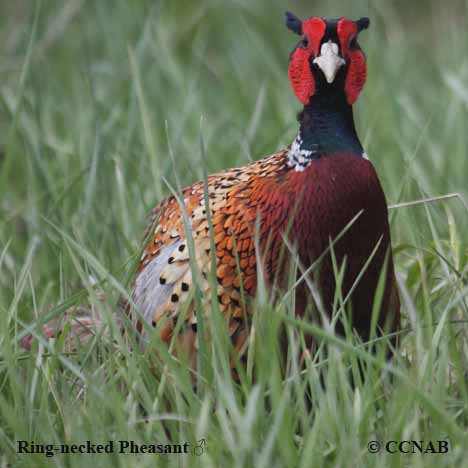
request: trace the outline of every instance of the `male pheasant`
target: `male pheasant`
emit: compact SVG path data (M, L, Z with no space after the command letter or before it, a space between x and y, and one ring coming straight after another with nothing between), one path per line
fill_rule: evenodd
M299 130L292 144L274 154L248 165L209 176L207 187L209 207L205 205L204 184L199 182L182 190L182 201L171 196L155 207L148 229L151 236L138 268L132 296L141 318L156 328L162 341L170 343L178 319L183 322L177 338L189 352L196 352L198 314L195 310L191 257L201 273L200 278L206 297L211 297L209 271L215 266L217 297L235 350L242 356L248 347L253 302L260 268L268 284L286 288L292 254L284 249L285 239L295 248L300 262L306 268L319 258L353 218L358 217L332 248L339 266L345 261L345 273L342 288L343 298L351 291L352 325L363 339L368 339L375 293L381 273L384 269L385 284L378 324L381 330L396 330L399 323L399 302L391 252L386 200L377 175L356 134L352 108L366 80L366 59L357 42L359 32L369 27L369 20L329 19L315 17L302 21L291 13L286 13L286 26L302 38L291 54L289 64L289 80L295 95L304 107L299 116ZM331 254L326 254L322 260L316 278L325 311L331 314L336 288ZM303 281L296 289L296 314L303 317L312 299ZM211 240L209 210L214 236ZM192 250L187 234L187 228L193 241ZM205 305L203 313L209 315L210 308Z
M155 207L147 231L151 236L138 268L132 294L133 302L138 310L138 329L144 334L143 320L156 328L162 340L168 343L172 340L177 321L184 322L177 336L180 345L194 357L196 353L198 312L209 315L211 308L206 303L203 311L195 312L193 263L198 267L205 298L210 298L210 270L215 267L216 294L235 350L240 357L245 357L251 330L252 305L260 272L270 286L287 287L292 245L304 269L321 259L315 278L325 312L331 315L336 290L335 277L331 253L326 253L333 239L333 254L338 265L346 263L342 291L343 298L349 294L352 307L352 325L365 341L369 335L375 292L382 272L385 283L378 322L379 330L395 331L399 325L399 301L392 259L386 200L374 168L364 152L355 130L352 107L364 85L366 78L366 60L357 42L358 34L369 26L369 20L329 19L315 17L302 21L290 13L286 13L286 26L301 37L289 59L289 80L295 95L304 107L299 116L299 130L292 144L272 155L241 168L231 169L208 177L209 213L205 205L204 184L199 182L182 190L184 210L173 195ZM94 314L84 314L73 321L74 336L85 342L100 325ZM304 280L296 288L296 314L304 317L312 298ZM43 329L47 337L60 333L60 324L50 324ZM21 340L24 348L31 349L32 335ZM69 346L75 347L73 336ZM210 220L214 235L211 239Z

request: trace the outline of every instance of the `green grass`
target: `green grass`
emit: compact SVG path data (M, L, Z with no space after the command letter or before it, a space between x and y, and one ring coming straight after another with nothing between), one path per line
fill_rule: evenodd
M371 28L360 39L368 58L369 80L355 110L359 134L378 171L390 204L448 193L460 193L466 200L468 167L468 59L466 55L468 3L362 1L344 2L214 1L45 0L38 2L24 0L0 4L0 147L0 466L194 466L213 467L408 466L423 467L462 466L467 457L468 385L467 305L468 239L467 207L457 198L391 210L392 233L405 320L401 348L392 361L386 362L380 346L374 355L352 335L343 339L292 318L292 296L275 307L262 295L255 311L256 334L251 361L238 386L226 371L228 347L215 313L206 326L217 338L208 346L195 389L187 366L173 359L154 339L160 358L156 362L154 350L139 350L132 336L122 338L113 318L120 293L128 293L146 219L153 205L177 185L169 148L173 151L177 176L184 186L209 173L257 159L288 144L295 137L298 105L287 82L287 57L296 40L283 26L282 13L287 7L301 15L371 17ZM63 350L60 341L50 344L40 340L33 353L23 353L17 343L28 325L88 301L95 305L110 327L110 336L99 337L73 355ZM55 455L15 455L18 439L51 444L132 440L142 443L196 442L206 439L204 455ZM449 454L368 454L369 441L450 439ZM290 353L285 372L281 372L277 334L283 325L292 348L300 346L301 331L311 332L321 347L319 357L307 361L303 371ZM101 304L94 281L108 298ZM312 410L304 398L308 390Z

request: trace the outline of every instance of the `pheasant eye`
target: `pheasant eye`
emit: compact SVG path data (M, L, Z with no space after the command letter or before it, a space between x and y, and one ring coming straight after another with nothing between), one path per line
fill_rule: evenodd
M354 36L350 39L349 44L349 46L348 46L350 50L356 50L358 47L357 38L358 37Z
M304 37L301 42L301 46L305 48L307 48L309 43L309 42L307 37Z

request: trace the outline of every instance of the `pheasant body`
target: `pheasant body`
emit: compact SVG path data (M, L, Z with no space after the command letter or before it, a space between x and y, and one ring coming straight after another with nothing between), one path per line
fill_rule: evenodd
M245 347L250 329L250 307L241 300L242 288L247 298L254 298L257 286L257 260L262 257L262 271L268 283L278 282L284 288L289 262L279 260L285 235L296 245L300 262L308 266L321 255L354 217L359 216L333 248L339 265L347 256L348 269L345 279L343 294L349 291L375 247L377 249L369 268L363 275L353 295L355 326L364 334L369 325L369 312L372 308L373 296L369 291L374 291L390 243L385 198L373 166L368 160L350 153L337 153L321 157L302 172L288 167L288 148L271 156L242 168L230 170L208 177L208 191L214 236L217 292L220 309L229 321L229 330L238 349ZM134 299L147 321L155 326L162 321L161 338L169 342L180 311L190 302L186 312L184 332L194 341L197 321L192 294L193 281L188 245L182 213L175 197L170 197L156 207L157 226L142 258L134 290ZM206 297L210 295L211 244L209 225L205 207L203 182L199 182L183 190L185 209L191 225L197 265L200 269ZM331 257L326 256L320 269L320 288L324 302L329 310L335 293L334 276ZM305 285L301 283L297 289L296 313L303 316L309 297ZM384 307L388 306L393 290L393 268L390 264L387 274L389 281L384 297ZM258 231L258 252L256 252L256 235ZM258 215L259 228L255 227ZM244 312L247 306L247 323Z

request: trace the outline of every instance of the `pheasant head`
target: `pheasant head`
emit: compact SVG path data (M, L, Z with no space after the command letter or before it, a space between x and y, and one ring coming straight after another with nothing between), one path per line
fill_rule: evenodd
M290 57L289 68L289 77L292 88L297 98L302 104L307 105L313 96L319 93L334 93L344 91L347 103L351 105L355 102L366 81L366 63L365 56L358 43L358 36L361 31L369 27L369 18L362 18L356 21L345 18L335 19L328 19L313 17L303 21L288 11L286 17L286 24L289 29L301 36L301 40L296 46Z

